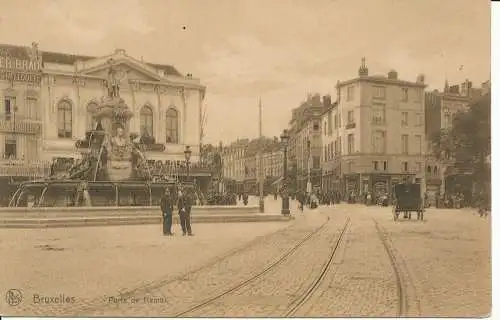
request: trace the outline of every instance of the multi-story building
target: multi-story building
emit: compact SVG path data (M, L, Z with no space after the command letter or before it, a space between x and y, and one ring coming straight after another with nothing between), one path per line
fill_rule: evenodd
M360 196L368 191L374 194L390 192L394 184L406 179L421 181L425 164L425 139L424 94L425 84L423 75L418 75L416 82L400 80L396 71L390 71L387 76L370 76L364 57L356 78L337 83L338 104L335 113L332 109L332 116L338 114L338 130L333 130L336 135L329 138L330 146L333 140L333 152L339 163L342 189L344 195L352 193Z
M237 141L233 142L228 146L224 147L222 152L224 179L232 182L230 188L231 190L237 192L243 192L243 185L245 178L245 156L247 147L249 143L249 139L238 139Z
M0 120L0 152L5 160L0 160L0 176L40 176L46 174L49 163L55 159L71 162L80 156L75 147L75 141L84 139L86 130L94 129L96 124L92 116L92 110L99 104L101 97L107 96L108 74L112 66L119 83L119 95L134 114L126 131L147 134L154 137L157 142L165 145L165 151L148 151L147 158L155 161L184 162L184 148L189 145L192 151L191 162L193 166L191 173L195 176L199 174L196 170L199 157L199 145L202 122L201 111L206 87L190 75L183 76L171 65L149 63L133 58L120 49L105 57L97 57L41 51L34 42L30 47L7 45L0 45L0 85L1 97Z
M283 175L283 153L281 145L278 138L268 138L264 137L247 142L243 159L243 172L244 176L243 189L244 190L253 194L258 194L260 179L262 177L264 181L264 187L266 193L270 192L271 184L276 180Z
M438 134L443 130L451 129L453 122L454 115L460 111L465 111L474 100L489 92L491 86L489 81L484 82L480 88L474 88L472 82L466 79L462 84L450 86L446 80L442 93L437 90L425 93L425 104L426 124L425 129L427 141L427 148L429 155L425 170L426 174L427 188L431 197L436 193L444 194L447 190L451 188L455 179L458 184L467 183L462 178L466 177L466 173L454 168L452 159L448 161L443 160L439 161L431 156L432 143Z
M326 109L322 116L322 124L323 128L322 137L322 147L323 151L321 165L323 177L322 178L322 190L329 192L334 190L336 191L340 191L340 182L341 178L339 153L341 141L339 134L339 125L340 121L338 108L338 104L334 103L330 108Z
M306 190L308 181L310 181L312 187L317 187L321 186L321 166L322 144L321 140L322 126L322 113L331 107L331 96L325 96L321 100L320 94L311 96L297 108L292 110L292 118L289 124L290 141L289 146L289 154L290 164L296 168L297 172L297 188Z

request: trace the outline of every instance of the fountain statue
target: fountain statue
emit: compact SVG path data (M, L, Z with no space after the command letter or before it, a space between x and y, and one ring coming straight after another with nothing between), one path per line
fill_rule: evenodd
M70 168L65 168L61 174L53 172L49 178L43 180L24 183L17 189L10 201L9 206L27 206L27 199L35 198L33 206L38 207L81 206L145 206L158 205L161 198L164 194L166 188L194 188L194 184L180 183L178 176L170 176L161 168L150 168L145 155L147 151L164 151L165 145L155 143L155 139L147 134L140 135L130 131L130 119L134 115L120 95L120 83L126 73L118 68L114 61L110 58L107 82L107 95L101 98L96 108L92 111L92 116L96 121L96 127L86 132L84 140L77 141L75 147L80 150L82 157L74 162Z

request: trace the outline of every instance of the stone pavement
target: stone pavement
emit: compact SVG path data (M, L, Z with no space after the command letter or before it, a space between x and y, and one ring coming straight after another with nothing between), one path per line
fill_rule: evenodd
M20 288L27 296L37 293L49 295L62 294L81 298L79 303L62 306L45 306L23 303L16 307L9 307L2 299L0 312L11 315L29 315L144 316L171 316L209 299L253 276L281 256L307 235L329 220L326 226L289 257L263 276L217 301L186 315L201 316L283 316L286 311L316 280L329 254L341 226L349 216L351 224L329 270L308 301L297 310L295 316L397 316L401 299L405 316L434 316L470 317L487 315L491 308L490 220L480 218L467 210L427 210L424 221L393 221L391 207L340 204L296 214L296 219L288 223L268 223L202 225L195 226L196 238L164 238L158 234L159 227L123 227L41 230L0 230L0 247L6 271L0 280L8 288ZM183 270L194 269L230 249L248 242L259 234L269 234L251 245L191 274L176 278ZM267 208L279 207L279 202L266 198ZM398 292L397 279L401 279L402 300ZM382 242L377 226L385 233ZM389 247L390 257L384 246L385 241ZM395 264L390 263L393 255ZM170 252L174 259L166 255Z
M174 226L175 237L165 237L161 235L161 226L126 226L73 228L65 229L0 229L0 252L2 267L0 278L1 289L0 315L25 315L46 313L52 310L30 303L34 294L49 296L58 296L62 294L82 300L92 299L109 293L113 294L143 285L145 282L173 277L205 263L211 259L232 249L243 245L260 236L273 233L287 227L289 223L272 223L220 224L212 224L192 225L196 237L181 237L178 225ZM8 289L18 289L22 291L25 301L16 307L7 306L4 296ZM59 306L51 306L57 311Z
M427 209L424 215L424 222L410 221L403 221L393 222L387 212L381 208L374 207L373 209L365 209L362 214L373 216L388 232L399 255L404 262L419 301L419 315L429 317L475 317L488 315L491 311L492 296L491 253L491 224L489 219L480 218L472 209L439 209L431 208Z

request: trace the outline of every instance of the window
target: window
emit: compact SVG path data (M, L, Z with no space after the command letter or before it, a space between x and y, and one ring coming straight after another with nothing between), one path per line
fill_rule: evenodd
M26 101L26 106L27 116L29 119L36 120L40 120L37 105L37 100L34 98L30 98L28 97Z
M422 89L420 88L415 88L415 101L417 102L421 102L422 100Z
M57 107L58 113L58 138L72 138L72 105L68 100L64 100L59 102Z
M167 111L166 116L166 143L179 143L178 130L179 123L177 122L179 121L178 116L178 111L173 108L169 108Z
M378 171L378 161L373 161L373 169L374 171Z
M319 124L318 122L314 122L313 125L313 129L314 131L318 131L320 128Z
M374 91L373 96L375 98L381 99L385 99L386 93L386 88L381 86L375 86L373 87Z
M427 166L427 173L430 174L431 174L432 170L431 171L431 166Z
M372 108L372 122L375 124L384 124L385 122L385 105L378 104L374 104Z
M402 135L401 139L402 153L404 154L408 154L408 135Z
M87 130L95 130L97 126L97 120L94 116L94 112L97 107L97 104L93 103L92 103L87 106L87 116L86 120L87 126Z
M408 102L408 88L402 88L401 91L401 101L404 102Z
M422 126L423 124L423 117L421 113L416 113L415 115L416 119L416 123L415 126Z
M383 131L375 131L372 137L372 147L373 153L381 154L385 153L386 145L386 139L385 132Z
M332 114L331 110L328 114L328 120L327 118L328 124L327 124L328 126L328 135L332 135L333 131L332 124Z
M4 152L5 158L17 159L17 142L15 137L6 137L5 139L4 148Z
M347 101L350 101L354 99L354 93L355 87L353 86L348 86L347 89Z
M348 146L348 154L350 154L354 153L354 134L349 134L348 137L348 142L347 140Z
M324 161L328 161L328 148L326 145L324 148Z
M152 108L148 106L145 106L141 109L140 114L140 129L141 135L146 135L151 137L154 136L153 131L153 112Z
M408 126L408 112L402 112L402 116L401 123L402 126Z
M325 120L324 125L324 131L323 129L324 133L325 137L327 134L327 123Z
M444 128L448 128L451 127L452 123L451 118L451 114L449 109L448 108L444 108L443 111L444 115L443 122L443 126Z
M420 162L417 162L416 165L416 172L419 173L421 172L422 168L421 169L422 165Z
M386 171L388 170L388 163L389 162L385 161L383 163L383 170Z
M347 120L349 126L349 124L353 124L355 123L354 116L354 111L348 111L348 118Z
M415 136L415 140L416 150L417 154L422 154L422 136L418 135Z
M320 157L316 156L312 157L312 167L313 169L317 169L320 168Z
M339 128L338 123L338 116L336 113L334 116L334 127L335 129Z
M12 114L16 111L15 108L16 101L15 97L5 97L4 102L4 108L5 120L10 120L12 116Z
M408 172L408 162L403 162L402 165L403 169L402 167L403 172Z
M334 148L336 156L337 155L339 154L339 149L338 142L337 138L334 143Z
M445 114L444 117L444 128L450 128L452 126L451 115L449 114Z

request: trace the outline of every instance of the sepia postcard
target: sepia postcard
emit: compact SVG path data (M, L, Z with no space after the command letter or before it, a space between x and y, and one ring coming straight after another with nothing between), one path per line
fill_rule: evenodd
M56 0L18 1L0 0L0 315L7 317L418 317L487 317L492 315L491 42L491 4L485 0L210 0Z

